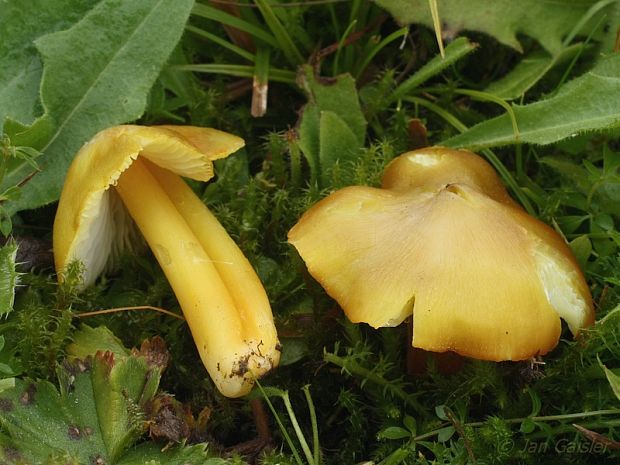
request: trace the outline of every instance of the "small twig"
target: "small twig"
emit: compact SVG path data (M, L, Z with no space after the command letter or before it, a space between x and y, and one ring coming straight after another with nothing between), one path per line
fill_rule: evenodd
M140 306L122 307L107 309L105 309L87 312L74 313L74 316L79 318L95 316L99 315L115 313L124 311L141 310L151 310L156 311L175 318L185 321L185 319L183 316L162 308L146 305L148 306Z
M454 428L463 440L467 453L471 460L473 464L477 463L470 440L466 437L463 425L459 422L451 411L447 410L446 414L449 420L452 424Z
M261 398L254 398L249 401L253 416L258 436L266 445L271 441L271 432L267 415Z
M596 444L600 444L607 448L615 450L620 450L620 442L615 441L606 437L606 436L583 427L577 424L572 424L572 426L578 430L580 434L581 434L593 443Z
M220 98L223 103L233 101L244 96L252 91L253 84L251 79L242 79L233 82L226 86L226 91Z
M268 418L261 399L255 398L249 401L257 433L256 437L230 447L225 450L225 457L231 457L237 455L245 456L249 463L256 463L258 455L268 447L272 439L271 432L269 426Z

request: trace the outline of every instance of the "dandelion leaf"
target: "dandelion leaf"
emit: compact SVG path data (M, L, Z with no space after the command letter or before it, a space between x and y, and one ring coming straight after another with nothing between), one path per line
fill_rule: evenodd
M562 39L572 30L574 26L596 2L596 0L558 0L553 2L534 0L522 0L517 2L510 0L437 0L439 17L442 25L442 32L445 39L453 38L462 30L486 33L502 43L519 51L523 50L517 36L523 34L534 38L553 56L562 49ZM423 24L433 29L433 22L428 0L376 0L377 4L391 13L401 24ZM589 30L587 24L583 30Z
M41 169L22 189L21 197L7 206L12 212L44 205L58 199L67 168L78 149L98 131L110 126L134 120L141 116L146 106L147 96L160 71L179 40L193 4L193 0L144 0L137 2L120 2L116 0L104 0L99 2L71 27L37 37L33 34L34 43L43 63L40 97L43 114L22 136L25 140L37 139L28 135L29 131L41 132L41 126L46 128L46 139L38 162ZM23 163L13 167L4 180L5 185L15 185L27 177L32 168ZM24 108L9 115L14 119L29 119L30 114ZM61 7L63 2L54 0L55 7Z
M620 55L614 54L601 59L590 71L566 84L552 97L530 104L513 106L519 132L515 134L510 118L507 114L479 123L463 133L445 141L441 144L450 147L465 147L474 150L490 147L501 146L522 142L541 145L550 144L584 132L612 129L620 126Z

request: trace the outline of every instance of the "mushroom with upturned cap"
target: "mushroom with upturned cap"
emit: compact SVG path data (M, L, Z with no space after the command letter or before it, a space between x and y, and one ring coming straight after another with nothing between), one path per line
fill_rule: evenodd
M56 268L61 281L67 265L76 259L83 263L83 285L89 286L104 269L108 261L126 247L135 221L162 268L180 304L204 365L220 391L226 396L237 397L248 393L256 380L279 363L280 350L270 305L263 287L250 263L214 216L178 175L204 181L213 177L213 160L227 156L243 146L243 140L230 134L212 129L186 126L145 127L126 125L109 128L99 133L78 152L68 172L55 217L53 236Z
M351 321L367 323L376 328L396 325L413 315L413 346L435 352L452 351L462 355L485 360L523 360L550 352L557 344L561 330L560 317L565 320L573 334L594 321L593 303L586 282L568 246L554 230L526 213L510 198L496 173L486 161L471 152L434 147L406 153L393 160L385 170L381 189L358 186L347 187L333 193L308 210L289 232L288 239L304 260L310 273L339 304Z

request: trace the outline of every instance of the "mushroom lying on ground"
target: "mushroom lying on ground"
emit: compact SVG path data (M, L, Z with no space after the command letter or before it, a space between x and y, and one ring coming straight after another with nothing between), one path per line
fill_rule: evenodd
M214 129L180 126L143 127L126 125L110 128L99 133L79 151L69 170L60 200L54 225L54 254L59 280L69 262L80 260L84 266L84 286L90 285L103 270L110 257L116 256L126 245L133 226L130 216L135 221L162 268L180 304L205 367L219 390L226 396L237 397L249 392L255 380L276 366L279 360L279 345L269 302L263 287L247 259L217 220L178 175L205 181L213 176L213 160L224 157L242 147L244 143L240 138Z
M522 360L547 353L557 345L561 330L560 318L564 319L573 334L594 321L594 311L588 287L567 245L554 230L527 214L510 198L494 170L481 158L471 152L438 148L430 148L402 154L385 169L381 189L354 185L334 192L307 211L289 233L288 238L304 260L310 273L339 304L352 322L367 322L374 327L395 326L413 314L413 346L435 352L452 351L462 355L485 360Z

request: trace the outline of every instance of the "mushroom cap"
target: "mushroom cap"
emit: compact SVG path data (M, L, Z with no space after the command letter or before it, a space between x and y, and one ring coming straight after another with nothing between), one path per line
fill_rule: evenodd
M382 179L382 188L396 191L410 191L416 188L421 188L427 190L436 190L448 184L462 184L474 186L484 194L500 202L513 205L517 205L508 194L501 180L489 163L477 155L467 150L450 149L441 147L430 147L405 153L391 161L385 169Z
M402 155L387 167L381 189L357 186L344 188L330 195L307 211L289 233L289 239L305 261L309 271L341 306L351 321L367 323L374 327L395 326L413 314L413 346L437 352L449 351L484 360L521 360L550 351L557 343L561 330L560 317L564 318L573 333L594 321L593 306L587 285L568 247L557 233L540 221L528 215L508 197L496 174L484 160L469 152L438 149L424 149Z
M215 129L186 126L167 126L149 127L130 125L121 125L101 131L80 149L69 169L60 198L53 233L55 264L57 272L61 275L67 264L75 260L83 262L83 286L89 286L103 270L111 257L117 256L132 241L133 225L112 187L123 171L127 169L138 156L145 157L155 164L183 176L202 181L212 178L214 174L212 161L226 156L242 147L244 143L241 138Z

